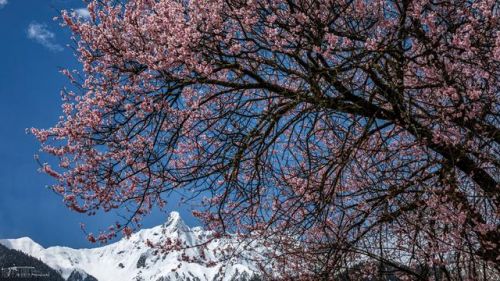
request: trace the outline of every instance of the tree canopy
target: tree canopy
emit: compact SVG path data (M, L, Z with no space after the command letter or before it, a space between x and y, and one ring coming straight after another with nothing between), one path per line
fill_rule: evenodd
M121 230L127 235L152 208L164 206L171 192L182 191L192 198L203 197L203 207L194 213L219 234L231 233L264 240L271 250L265 253L265 264L272 265L276 276L316 280L331 280L361 260L375 276L382 271L380 264L387 264L398 271L400 278L429 279L431 273L448 278L477 278L485 280L500 273L499 215L500 197L500 3L494 0L448 1L410 0L166 0L104 1L90 1L88 21L63 12L64 23L72 30L84 72L64 71L71 81L80 84L82 91L65 93L62 119L51 128L31 130L41 142L43 151L59 159L59 166L44 165L43 170L57 179L52 189L62 195L69 208L87 214L118 209L128 211L128 219L89 239L105 242Z

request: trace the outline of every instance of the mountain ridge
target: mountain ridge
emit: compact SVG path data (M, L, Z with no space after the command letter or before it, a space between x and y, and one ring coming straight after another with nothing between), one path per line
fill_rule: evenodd
M240 258L233 258L223 263L219 262L210 267L204 262L185 261L181 256L185 255L197 257L201 255L198 248L191 248L184 251L173 251L166 253L161 253L145 244L147 240L156 244L164 243L168 239L177 239L189 246L193 246L207 240L211 233L199 227L191 228L185 224L178 212L172 212L164 224L150 228L140 230L129 237L101 247L76 249L68 247L56 246L45 248L28 237L23 237L16 239L0 239L0 243L8 248L18 250L39 259L59 272L64 279L68 279L71 275L92 276L99 281L220 281L248 280L255 278L256 267L250 263ZM209 260L217 260L218 258L213 250L226 249L236 242L229 239L212 239L206 245L207 251L202 255Z

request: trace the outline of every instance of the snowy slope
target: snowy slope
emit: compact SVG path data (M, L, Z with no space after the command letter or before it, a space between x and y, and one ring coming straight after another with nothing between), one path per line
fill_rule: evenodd
M38 258L48 265L60 272L63 277L67 279L74 270L92 275L100 281L144 281L205 280L209 281L216 280L228 281L233 280L249 280L255 270L251 264L234 258L223 264L219 262L214 266L208 267L205 263L180 261L181 252L177 251L166 254L156 252L145 244L147 239L154 243L160 243L169 238L173 239L178 238L188 245L194 245L208 237L211 233L198 227L190 228L184 223L177 212L172 212L165 224L149 229L144 229L134 234L128 239L123 239L115 243L98 248L90 249L76 249L60 246L44 248L29 238L10 239L0 240L0 243L9 248L16 249ZM208 249L224 249L234 243L232 240L212 240L208 245ZM188 249L186 255L193 257L200 257L199 249ZM205 251L206 259L217 260L211 251Z

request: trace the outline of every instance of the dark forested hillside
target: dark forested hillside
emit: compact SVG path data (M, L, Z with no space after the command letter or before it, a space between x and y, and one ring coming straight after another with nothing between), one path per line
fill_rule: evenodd
M64 279L54 270L41 261L22 252L15 250L11 250L0 244L0 268L6 268L14 266L30 266L35 268L42 273L47 273L50 275L48 277L16 278L3 278L0 271L0 280L18 281L39 281L64 281Z

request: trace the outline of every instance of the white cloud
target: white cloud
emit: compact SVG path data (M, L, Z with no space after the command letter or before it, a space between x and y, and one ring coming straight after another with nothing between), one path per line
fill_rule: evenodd
M77 16L84 19L88 19L90 18L90 14L88 10L85 8L77 8L79 9L75 9L74 11ZM3 0L0 0L1 1Z
M46 24L32 23L28 26L27 33L28 38L35 40L36 42L53 51L62 51L63 47L55 42L55 34L47 29Z
M0 0L0 9L4 7L6 4L7 6L8 1L9 0Z

